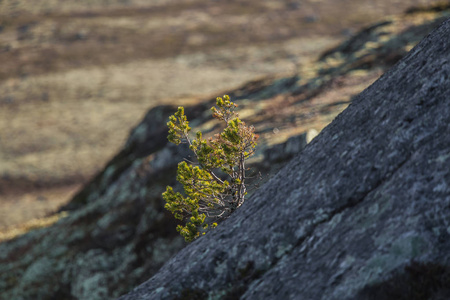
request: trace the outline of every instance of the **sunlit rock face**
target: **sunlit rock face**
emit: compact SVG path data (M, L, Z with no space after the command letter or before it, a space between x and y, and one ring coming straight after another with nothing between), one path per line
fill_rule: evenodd
M450 179L450 53L450 19L428 36L394 67L353 100L352 104L327 127L299 154L235 213L215 230L183 249L150 279L120 299L124 300L135 299L419 299L417 295L421 295L426 299L448 299L450 295Z

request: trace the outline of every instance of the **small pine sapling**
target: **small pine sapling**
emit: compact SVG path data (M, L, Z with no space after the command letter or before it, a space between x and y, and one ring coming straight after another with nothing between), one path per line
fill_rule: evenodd
M217 222L226 218L241 206L247 193L246 182L246 172L245 161L254 154L258 137L253 126L248 126L238 118L238 114L234 111L237 105L230 101L229 95L216 98L216 107L211 108L214 118L227 124L222 132L207 140L203 138L202 133L198 131L194 140L190 138L189 133L191 129L184 113L184 107L179 107L177 112L169 118L168 126L169 130L168 140L174 144L187 143L197 162L183 161L178 164L177 179L184 188L184 195L175 191L169 185L162 195L166 202L165 208L172 212L177 219L186 221L186 226L178 225L177 229L186 241L190 242L208 230L217 226Z

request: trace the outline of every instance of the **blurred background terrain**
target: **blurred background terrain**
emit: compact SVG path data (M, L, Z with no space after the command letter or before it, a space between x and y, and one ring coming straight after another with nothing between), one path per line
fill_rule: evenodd
M136 126L150 108L163 104L185 105L198 103L204 99L221 95L246 83L270 77L289 76L299 73L307 77L308 72L313 72L319 55L348 38L361 29L386 17L400 14L411 8L430 5L441 1L409 0L400 1L374 0L284 0L208 1L204 0L102 1L89 0L79 1L45 0L23 1L2 0L0 7L0 232L52 212L65 203L121 149L132 127ZM375 73L355 85L347 94L356 94L376 79L382 73ZM332 119L325 119L316 128L325 126ZM323 101L334 95L325 94ZM413 18L404 27L415 23Z

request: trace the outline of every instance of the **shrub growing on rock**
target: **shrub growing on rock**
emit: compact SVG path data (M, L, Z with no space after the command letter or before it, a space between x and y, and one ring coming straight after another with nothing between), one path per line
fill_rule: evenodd
M177 179L184 188L184 195L168 186L162 197L166 200L165 208L172 212L177 219L186 221L185 226L178 225L177 229L187 242L193 240L208 230L217 226L217 222L226 218L241 206L247 193L246 182L246 171L245 162L254 152L258 136L254 132L254 126L248 126L240 119L234 109L238 106L230 100L228 95L216 98L216 106L211 108L214 118L227 124L223 131L208 139L203 138L202 133L198 131L195 139L191 139L189 123L184 113L184 107L179 107L177 112L169 118L168 126L169 130L168 140L174 144L187 143L194 154L196 161L192 162L187 160L178 163Z

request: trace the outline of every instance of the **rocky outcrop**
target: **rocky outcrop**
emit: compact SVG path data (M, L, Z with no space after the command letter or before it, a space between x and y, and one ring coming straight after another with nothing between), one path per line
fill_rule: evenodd
M183 249L149 280L121 299L125 300L134 299L450 299L450 293L450 134L450 103L448 94L450 87L450 19L427 37L393 68L357 97L349 107L341 114L310 144L238 210L215 230Z
M379 96L371 98L362 95L345 115L350 115L346 124L328 128L300 159L294 159L269 187L260 188L259 196L250 197L245 209L222 226L234 232L244 230L237 245L230 242L234 234L222 229L212 232L191 246L170 264L157 276L164 276L177 261L183 264L178 271L197 270L202 264L195 262L204 256L205 269L198 272L199 278L179 276L180 291L163 282L153 291L189 297L213 292L218 295L242 295L266 276L274 276L292 256L298 254L308 260L323 253L310 251L328 241L333 246L338 235L320 237L320 233L339 219L350 221L348 206L367 207L376 214L396 209L399 204L381 195L387 201L372 207L363 195L389 177L389 172L396 175L397 158L405 156L404 165L413 164L425 148L418 148L422 143L430 148L430 165L433 161L432 145L425 142L432 137L412 125L428 121L415 116L403 103L406 93L414 87L412 78L420 72L410 66L411 74L402 74L412 85L392 87L392 95L372 87L369 91ZM167 184L174 184L176 164L187 154L183 150L167 145L165 121L176 107L163 106L152 109L133 131L124 147L92 181L61 210L61 219L51 226L32 231L15 239L0 244L0 299L110 299L126 293L155 274L166 261L186 245L175 231L176 223L164 209L161 194ZM392 42L399 33L400 18L384 29L384 34L374 29L370 35L361 35L356 52L339 50L330 52L327 58L347 57L335 65L325 59L316 65L317 73L310 78L304 73L286 78L269 78L249 83L229 93L240 105L243 120L256 126L260 139L257 156L251 165L260 168L266 181L305 145L303 133L311 129L320 130L348 105L355 93L379 75L377 59L370 66L359 62L366 59L365 52L375 53L384 47L370 48L375 40L385 46L387 34ZM192 126L213 134L218 128L210 119L209 108L214 99L185 109ZM417 93L427 95L440 90L437 71L428 77L424 76ZM417 25L431 29L446 12L440 12L434 16L416 20ZM417 102L420 112L438 108L430 100L442 106L433 95ZM361 261L355 245L349 252L347 265L356 269ZM412 190L421 195L429 183L413 185ZM128 297L137 297L151 291L144 286ZM212 240L217 245L202 252L195 251ZM328 263L333 266L348 257L343 255ZM314 273L304 270L297 275L286 272L304 278ZM446 153L441 153L436 162L446 163ZM390 44L402 48L410 42L403 41ZM408 38L414 41L418 39L411 28ZM348 68L344 61L352 59L354 68ZM394 62L390 60L381 65L382 70ZM447 187L435 184L436 192ZM210 275L213 280L207 282L200 280ZM432 187L436 179L426 177ZM390 236L388 231L385 239L395 239L396 235ZM347 275L341 277L336 273L336 283ZM336 124L343 124L341 115ZM383 126L375 127L377 119ZM392 72L380 81L385 82ZM278 223L282 219L288 223ZM439 226L431 223L431 228Z

